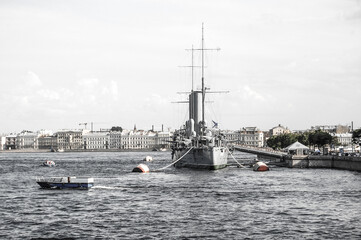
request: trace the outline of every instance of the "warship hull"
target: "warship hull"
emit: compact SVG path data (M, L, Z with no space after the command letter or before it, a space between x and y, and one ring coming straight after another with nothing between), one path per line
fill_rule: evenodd
M176 161L184 155L182 159L175 164L175 167L180 168L206 169L211 170L216 170L221 169L227 167L227 159L228 155L227 151L225 147L208 147L204 148L195 148L191 149L189 153L185 154L188 150L189 152L189 148L175 150L174 155L174 160Z

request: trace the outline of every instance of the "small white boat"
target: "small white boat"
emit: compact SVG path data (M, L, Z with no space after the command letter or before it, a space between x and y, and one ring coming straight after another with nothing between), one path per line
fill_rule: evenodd
M52 167L56 166L55 162L53 161L48 160L44 162L43 162L42 166Z
M51 177L47 178L41 177L36 178L36 182L40 185L41 188L48 189L67 189L65 188L72 189L88 189L94 186L94 178L84 177L76 177L72 176L74 177Z
M147 156L142 160L149 162L153 161L153 158L151 156Z

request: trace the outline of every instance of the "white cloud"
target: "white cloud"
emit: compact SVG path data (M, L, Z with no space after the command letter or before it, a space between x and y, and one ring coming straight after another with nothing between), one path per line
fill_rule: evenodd
M45 101L50 100L50 101L55 100L60 100L60 94L56 91L48 89L41 89L37 91L38 96L43 100L41 101Z
M38 75L31 71L29 71L25 77L24 80L27 87L31 87L31 88L35 87L34 88L42 86L42 83Z
M116 101L119 99L118 96L119 98L118 93L119 95L118 86L118 85L116 81L111 81L110 84L109 88L111 89L109 90L113 100Z
M243 90L244 96L244 97L246 100L250 100L250 101L254 100L258 101L263 102L265 101L265 97L261 94L253 90L248 86L244 86Z
M77 83L80 87L86 90L92 91L92 90L96 89L99 83L99 80L96 78L84 78L79 80L78 79Z

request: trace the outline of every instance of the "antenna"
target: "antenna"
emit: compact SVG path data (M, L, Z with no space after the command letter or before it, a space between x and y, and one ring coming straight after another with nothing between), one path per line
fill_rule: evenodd
M190 67L191 67L191 73L192 87L191 91L193 92L194 88L194 68L198 67L199 68L202 66L194 66L194 51L197 49L194 49L193 44L191 49L187 49L185 50L190 51L192 52L191 57L191 66L187 66Z
M181 67L187 67L191 68L191 75L192 85L191 92L195 91L194 90L194 68L201 68L201 66L195 66L194 63L194 51L198 49L194 49L193 44L191 49L185 49L186 51L190 51L192 52L191 57L191 65L189 66L178 66Z

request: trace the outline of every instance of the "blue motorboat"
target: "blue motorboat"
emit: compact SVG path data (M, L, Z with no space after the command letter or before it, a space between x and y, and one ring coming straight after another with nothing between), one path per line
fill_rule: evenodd
M38 177L37 176L36 181L40 186L41 188L48 189L89 189L94 186L94 178L84 177L76 177L72 176L74 177L48 177L46 178L42 177Z

